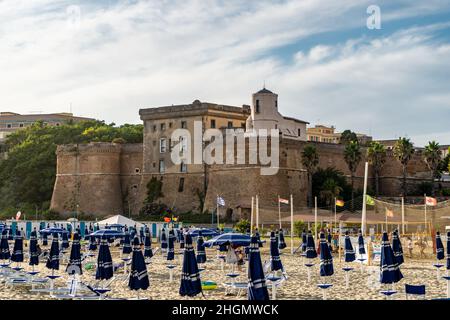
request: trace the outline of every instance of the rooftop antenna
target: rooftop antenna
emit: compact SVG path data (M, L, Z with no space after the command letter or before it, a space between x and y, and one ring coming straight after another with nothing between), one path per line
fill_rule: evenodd
M263 82L263 89L265 89L265 79Z

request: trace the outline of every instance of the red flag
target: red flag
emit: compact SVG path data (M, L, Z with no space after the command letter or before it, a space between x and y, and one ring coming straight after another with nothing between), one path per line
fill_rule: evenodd
M171 220L172 219L168 217L164 217L164 222L170 222Z
M18 221L19 220L21 216L21 212L19 210L16 215L16 221Z
M278 198L279 203L288 204L289 204L289 200L281 198Z
M429 206L436 206L437 204L437 199L432 197L426 197L426 205Z

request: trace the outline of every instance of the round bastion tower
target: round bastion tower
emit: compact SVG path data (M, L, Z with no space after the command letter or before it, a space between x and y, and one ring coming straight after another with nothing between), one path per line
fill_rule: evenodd
M58 146L57 151L57 171L54 189L51 204L51 209L63 214L73 216L74 212L96 215L100 212L109 212L109 214L123 214L123 208L120 175L120 163L121 145L112 143L90 143L81 145L66 145Z

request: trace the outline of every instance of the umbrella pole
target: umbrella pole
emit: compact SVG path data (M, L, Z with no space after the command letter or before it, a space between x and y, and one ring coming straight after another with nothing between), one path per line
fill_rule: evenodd
M348 271L346 272L345 273L346 287L347 290L349 287L349 271Z
M275 281L272 281L272 300L276 300L276 286Z
M312 267L307 267L308 269L307 270L308 282L311 282L311 272L310 268Z

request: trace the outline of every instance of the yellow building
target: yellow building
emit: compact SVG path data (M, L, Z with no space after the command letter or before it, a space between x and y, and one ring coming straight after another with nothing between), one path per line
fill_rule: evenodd
M314 127L307 128L307 140L310 141L328 143L335 143L335 144L339 143L339 137L340 135L335 134L335 127L333 126L329 127L322 125L317 125Z

